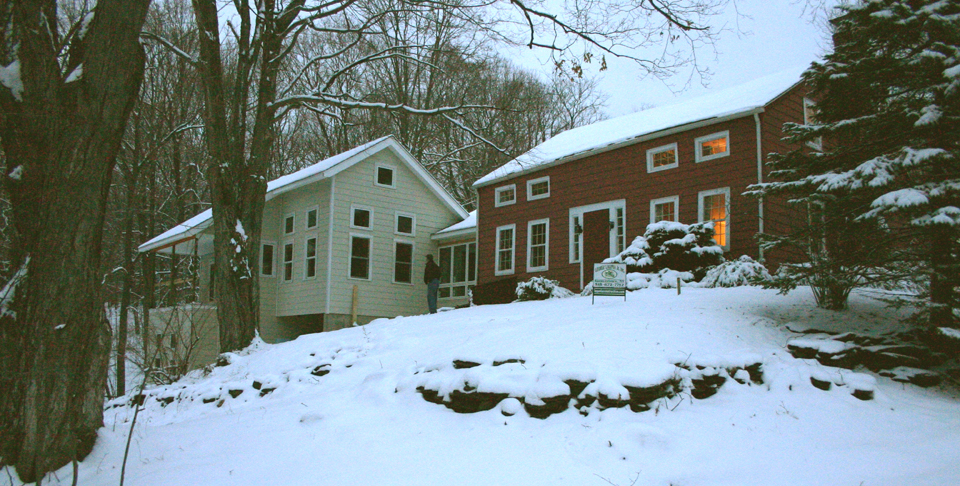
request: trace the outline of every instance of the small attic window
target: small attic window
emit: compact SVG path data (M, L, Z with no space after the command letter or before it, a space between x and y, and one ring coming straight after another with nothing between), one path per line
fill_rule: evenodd
M695 142L695 146L696 154L695 153L696 162L701 162L728 156L730 154L729 131L724 131L697 138Z
M295 231L295 214L290 214L285 216L284 220L283 231L284 234L287 235L293 234Z
M527 201L547 198L550 196L550 176L546 176L540 178L527 181Z
M395 188L395 170L393 167L377 165L375 171L375 185L383 187Z
M516 203L516 185L514 184L500 187L495 189L495 207L510 205Z

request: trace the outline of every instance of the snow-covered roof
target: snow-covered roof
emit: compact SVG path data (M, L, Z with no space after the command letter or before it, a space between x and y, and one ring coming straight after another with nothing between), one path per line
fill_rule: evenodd
M760 109L799 82L800 76L807 66L788 69L744 84L692 99L627 115L564 131L474 182L475 187L485 186L499 180L579 158L625 145L642 141L643 137L670 129L702 121L745 115Z
M456 201L413 157L404 147L391 136L386 136L359 146L287 175L278 178L268 183L265 200L269 200L279 195L311 183L330 177L375 153L386 148L393 148L400 159L408 163L413 172L419 175L440 199L455 212L462 217L468 217L467 213ZM207 229L212 223L212 210L208 209L139 246L138 251L143 252L162 249L178 242L190 239Z
M476 232L477 222L477 211L475 210L470 212L468 216L462 221L436 232L431 238L434 239L444 239L471 234Z

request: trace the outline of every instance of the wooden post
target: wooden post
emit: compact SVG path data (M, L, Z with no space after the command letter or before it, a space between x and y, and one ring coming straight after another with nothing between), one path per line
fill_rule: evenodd
M351 314L352 320L352 324L356 325L357 321L358 303L358 286L353 284L352 303Z
M678 275L677 280L677 294L680 295L681 295L681 279Z

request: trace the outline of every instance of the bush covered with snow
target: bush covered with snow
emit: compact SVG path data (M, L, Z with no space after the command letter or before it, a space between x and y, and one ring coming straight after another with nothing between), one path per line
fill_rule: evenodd
M519 301L545 300L551 298L564 298L573 296L574 293L560 286L558 281L545 278L545 277L536 276L524 282L521 282L517 284L516 294Z
M771 276L765 266L746 255L743 255L736 260L723 262L719 265L708 270L705 276L700 283L702 287L710 288L717 287L731 287L749 285L762 281L769 280Z
M628 248L619 254L604 261L606 263L626 263L628 273L656 274L665 269L669 269L680 272L691 272L696 280L702 279L708 269L723 262L723 250L713 239L714 234L712 222L700 223L690 225L667 221L662 221L648 225L643 236L637 237Z

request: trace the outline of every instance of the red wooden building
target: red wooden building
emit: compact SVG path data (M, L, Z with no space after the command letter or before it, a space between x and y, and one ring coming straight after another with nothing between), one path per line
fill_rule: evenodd
M786 206L741 195L748 185L764 181L766 154L790 149L781 139L784 122L803 123L813 107L800 83L801 67L686 102L656 108L563 132L478 180L475 184L479 194L477 232L479 286L503 279L525 280L537 274L558 280L565 287L576 291L591 281L592 264L619 253L653 221L668 220L690 223L711 220L715 222L716 239L728 253L728 258L746 254L763 260L755 236L761 232L786 232L793 216Z

